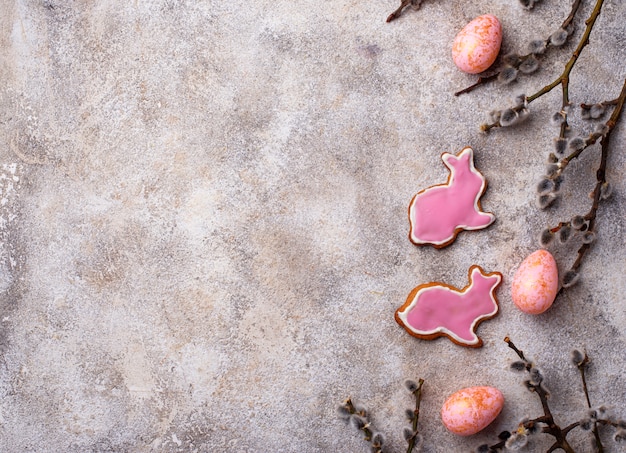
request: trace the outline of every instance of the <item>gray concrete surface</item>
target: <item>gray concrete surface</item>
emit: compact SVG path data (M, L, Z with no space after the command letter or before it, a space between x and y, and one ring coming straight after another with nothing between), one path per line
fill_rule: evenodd
M360 452L369 448L357 431L339 421L335 408L349 395L372 410L374 425L387 434L389 451L403 451L404 410L413 404L402 384L405 379L426 378L420 425L427 452L466 452L540 411L540 403L521 386L522 378L506 368L514 357L502 340L507 334L543 367L557 418L563 425L582 417L586 407L576 369L568 363L571 348L585 348L594 360L588 376L592 402L609 404L626 417L626 314L624 309L626 129L622 123L614 134L608 174L616 192L599 212L599 239L584 263L582 280L541 317L525 316L512 306L510 280L520 260L536 249L539 230L588 209L598 156L597 149L573 165L566 179L562 204L544 213L534 206L534 188L557 130L545 121L560 105L558 91L533 103L531 119L517 129L482 135L477 128L492 107L506 107L518 92L533 92L558 76L574 45L550 54L539 72L508 87L491 86L456 99L451 93L475 80L454 68L449 49L456 32L475 16L489 12L502 19L505 51L523 50L529 40L549 34L567 16L568 2L543 1L530 13L514 2L432 0L392 24L383 23L397 1L341 1L0 0L0 439L2 452ZM477 331L486 344L479 351L459 347L446 340L416 341L394 322L393 314L415 285L436 280L463 287L471 264L503 273L499 316L482 324ZM490 182L482 207L496 214L496 223L482 232L463 233L447 249L417 248L408 241L407 205L413 194L448 177L439 155L473 146L477 165ZM570 93L575 104L616 97L626 74L626 2L607 0L589 45L572 74ZM502 390L507 400L502 414L485 432L466 439L445 432L437 413L448 394L470 385L494 385ZM575 246L551 247L563 271L574 260ZM587 0L576 23L578 36L592 5ZM529 451L546 451L548 439L537 438ZM572 437L580 451L589 451L587 436ZM574 116L572 126L588 133L590 127ZM609 441L607 451L621 451Z

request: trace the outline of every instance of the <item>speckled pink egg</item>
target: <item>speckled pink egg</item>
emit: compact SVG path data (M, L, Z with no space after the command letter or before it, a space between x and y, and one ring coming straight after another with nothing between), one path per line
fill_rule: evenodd
M496 388L485 386L479 386L462 389L451 395L445 402L441 411L441 417L444 424L449 431L462 436L467 436L472 435L480 431L490 424L498 415L502 410L504 403L504 398L502 393Z
M547 250L538 250L530 255L523 261L515 274L512 284L512 298L514 303L521 311L531 314L539 314L545 312L552 304L556 296L558 289L558 271L556 262L553 256Z
M502 39L502 28L498 19L494 15L486 14L478 17L467 24L458 34L453 42L452 53L453 61L459 69L467 73L474 74L482 72L489 68L495 60L500 50Z

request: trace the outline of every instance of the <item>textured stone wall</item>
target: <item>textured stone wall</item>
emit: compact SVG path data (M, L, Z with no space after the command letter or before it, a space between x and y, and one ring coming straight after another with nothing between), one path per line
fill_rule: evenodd
M539 73L507 87L490 86L457 99L452 93L476 80L459 72L450 60L450 43L459 29L478 14L491 13L502 19L505 51L524 50L528 40L550 33L568 13L568 2L542 1L531 14L513 2L433 0L395 22L383 23L397 1L367 1L0 0L0 449L4 452L367 452L363 437L337 419L336 407L349 395L371 408L375 425L387 434L390 451L403 451L404 410L413 403L401 384L406 379L426 378L420 425L427 452L464 452L516 426L521 417L539 415L541 407L507 365L514 357L502 339L506 334L541 365L551 390L554 412L564 424L583 416L585 404L576 369L569 362L569 350L585 347L594 360L588 378L593 403L611 404L626 417L624 278L625 259L625 125L616 129L608 173L616 192L599 212L599 238L584 263L582 279L545 314L534 318L516 311L510 299L510 280L518 264L535 248L539 230L587 209L599 155L596 150L572 165L560 206L544 213L534 207L534 188L557 130L545 121L561 104L557 91L535 102L528 122L514 130L480 134L478 127L492 107L506 107L518 92L534 92L559 74L574 44L546 59ZM415 285L436 280L463 288L471 263L503 274L499 315L477 329L485 344L479 351L459 347L444 338L428 343L408 336L392 316ZM488 230L461 234L453 245L441 250L414 247L408 240L407 206L414 192L447 179L440 153L457 151L472 145L478 167L490 182L481 204L498 218ZM591 40L572 76L570 93L576 103L615 98L626 75L626 3L607 0ZM494 385L502 390L507 400L501 416L483 433L465 440L445 431L437 414L447 395L470 385ZM563 271L575 259L573 247L552 249ZM577 30L592 7L585 1ZM574 436L575 445L587 447L586 436ZM535 452L550 445L538 438Z

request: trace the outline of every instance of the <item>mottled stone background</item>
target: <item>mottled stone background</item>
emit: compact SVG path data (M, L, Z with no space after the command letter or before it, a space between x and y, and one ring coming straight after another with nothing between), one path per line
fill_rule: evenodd
M477 15L492 12L504 23L504 51L524 51L529 40L550 35L567 15L570 2L544 0L530 13L516 2L432 0L390 25L383 22L399 1L315 0L188 1L182 0L0 0L0 448L1 452L358 452L369 448L357 431L339 421L335 408L349 395L371 409L375 426L387 434L389 451L403 451L404 410L413 404L402 384L405 379L426 378L420 425L427 452L467 452L542 409L507 366L514 357L502 339L507 334L543 367L557 420L565 424L583 417L585 406L579 378L568 357L572 347L585 348L594 360L588 378L593 404L607 403L626 417L625 213L626 129L622 123L613 135L608 174L616 193L599 211L599 239L585 261L581 283L566 293L547 314L535 317L520 313L511 305L510 282L517 265L536 247L540 230L588 209L599 155L597 148L569 167L561 204L546 213L536 210L533 193L557 129L546 121L560 106L559 89L533 103L531 120L516 129L481 135L478 127L492 107L507 107L518 92L532 93L558 76L571 53L593 5L585 0L571 44L549 54L538 73L506 87L493 85L457 99L452 93L476 80L452 66L450 44L458 30ZM478 328L485 345L480 351L461 348L444 339L426 343L408 336L392 316L414 286L437 279L462 288L472 263L503 274L500 316ZM448 175L438 156L445 151L455 153L468 144L476 150L476 164L490 182L481 204L498 218L488 230L463 234L444 250L414 247L408 240L407 205L415 191L444 181ZM606 0L595 30L572 75L570 93L575 104L615 98L626 75L626 2ZM437 412L447 396L461 387L490 384L503 390L507 404L496 422L477 437L459 438L443 429ZM573 261L577 245L551 247L563 272ZM592 128L573 114L572 127L586 135ZM579 451L590 451L587 436L574 435ZM528 451L545 451L550 444L538 438Z

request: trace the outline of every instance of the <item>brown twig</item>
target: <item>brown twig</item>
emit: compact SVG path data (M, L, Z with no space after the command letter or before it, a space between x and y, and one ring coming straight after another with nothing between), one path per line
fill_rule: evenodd
M540 89L535 93L525 98L527 105L544 95L548 93L557 86L561 85L562 89L562 109L563 121L561 125L560 137L564 137L565 132L567 128L567 109L570 104L569 97L569 80L570 74L576 63L582 51L589 42L589 37L601 10L604 0L597 0L594 8L590 16L586 21L586 28L576 48L572 54L563 71L554 81ZM502 126L499 121L489 124L481 125L481 131L488 132L493 128Z
M503 70L501 70L489 76L482 76L473 84L453 94L456 96L468 93L482 85L492 82L498 78ZM571 24L583 0L576 0L572 5L570 12L567 17L562 23L560 29L566 30ZM517 66L535 54L529 53L525 55L517 57ZM546 48L550 46L551 41L550 36L544 40Z
M567 441L566 437L568 432L561 428L555 421L550 409L548 401L548 393L541 381L536 383L531 380L526 382L527 387L539 397L544 414L543 416L530 421L533 423L540 423L545 425L542 429L543 432L554 437L555 441L548 451L549 452L554 451L559 448L563 450L567 453L576 453ZM524 362L526 369L529 373L534 369L534 365L526 359L523 352L515 346L508 336L503 340L508 344L509 348L513 349L521 360Z
M583 359L576 364L580 374L587 406L591 410L591 403L590 399L586 380L586 376L585 372L587 367L590 362L588 355L584 351ZM597 427L597 424L594 420L592 431L596 444L597 449L598 447L598 453L603 453L604 449L603 445L601 441ZM578 425L574 423L566 428L567 432Z
M454 96L457 96L468 93L472 91L481 85L482 85L497 79L500 73L499 72L486 76L480 76L478 80L473 84L465 88L454 93Z
M422 395L422 388L425 380L420 378L417 385L417 388L412 392L416 400L416 404L412 421L412 428L413 434L408 442L407 453L411 453L415 447L418 433L418 422L420 410L420 406Z
M409 6L413 6L417 8L421 2L421 0L415 1L417 0L402 0L400 6L392 13L387 17L386 22L390 22L396 19L401 16L403 10Z
M595 7L590 16L586 21L586 27L577 47L570 58L561 75L554 80L551 84L547 85L534 94L526 98L528 103L530 103L540 97L549 92L558 85L562 85L563 95L562 105L565 107L569 105L569 93L568 89L569 85L569 76L576 62L582 51L589 43L589 37L602 8L604 0L597 0Z
M619 98L615 98L617 99L612 99L614 100L600 102L599 104L607 106L608 105L617 105L619 101ZM580 106L583 109L589 109L595 104L591 104L581 103Z
M596 172L596 184L593 193L593 200L592 205L588 213L584 216L588 223L587 231L591 232L595 232L597 213L601 199L603 187L606 183L606 170L610 148L609 146L611 134L620 118L626 99L626 80L625 80L612 115L606 123L607 131L601 138L601 156L599 168ZM578 250L576 259L570 268L574 271L577 271L581 265L585 255L592 245L584 242ZM569 156L563 160L567 163L562 167L564 168L571 159L578 156ZM559 294L562 293L564 288L560 288Z

